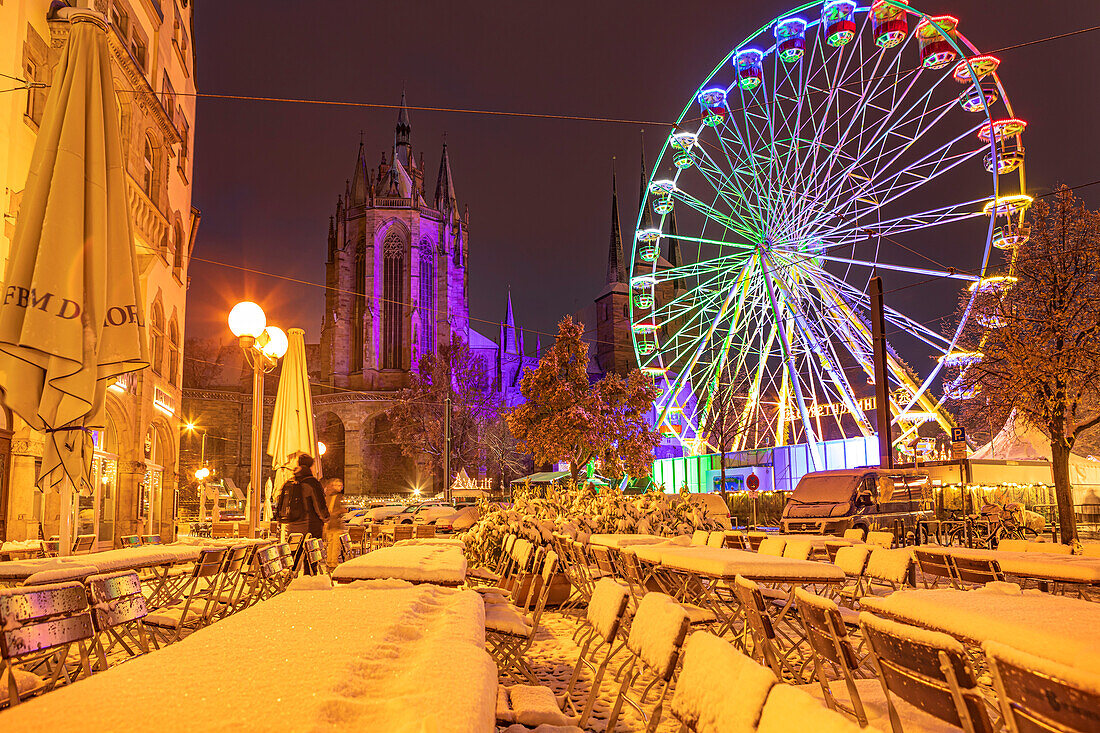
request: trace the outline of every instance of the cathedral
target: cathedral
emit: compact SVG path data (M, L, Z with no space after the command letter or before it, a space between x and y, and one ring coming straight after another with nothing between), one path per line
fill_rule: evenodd
M468 303L470 218L468 208L459 205L446 143L442 145L433 191L429 198L424 152L414 150L410 120L403 93L391 150L382 152L378 164L368 165L365 145L361 140L353 172L329 222L326 263L326 299L319 347L310 350L317 362L310 367L322 386L315 400L320 441L328 436L340 455L326 456L325 463L341 471L349 492L390 493L409 490L410 477L423 475L422 467L415 467L392 445L385 411L391 406L394 392L406 387L422 356L434 352L453 337L460 338L485 365L487 381L509 407L521 400L519 382L525 370L536 367L541 344L536 340L533 353L526 350L522 330L517 328L509 295L504 318L489 336L471 328Z

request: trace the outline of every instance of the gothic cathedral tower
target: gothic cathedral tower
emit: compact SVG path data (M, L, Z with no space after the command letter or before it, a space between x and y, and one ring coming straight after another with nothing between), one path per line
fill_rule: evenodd
M322 380L329 387L370 391L389 391L404 387L422 355L433 352L453 334L469 341L468 286L468 210L459 213L447 150L444 142L432 204L426 197L424 156L415 159L404 92L389 160L383 151L378 167L368 167L361 139L353 176L338 201L329 227L326 269L326 299L320 347Z

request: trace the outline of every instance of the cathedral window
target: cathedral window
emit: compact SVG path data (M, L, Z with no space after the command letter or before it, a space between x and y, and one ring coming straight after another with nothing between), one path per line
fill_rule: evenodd
M383 245L383 299L383 369L402 369L404 346L403 314L405 297L405 245L400 235L394 232L386 236Z
M154 303L151 321L151 365L153 372L159 375L163 374L165 343L165 322L163 309L159 301Z
M435 353L436 348L435 327L437 306L436 299L435 264L431 243L426 240L421 243L419 273L420 285L419 302L420 300L421 330L420 336L421 354Z
M353 306L352 321L352 346L350 371L355 372L362 371L364 360L364 337L367 326L365 322L366 286L365 242L361 241L357 249L355 258Z

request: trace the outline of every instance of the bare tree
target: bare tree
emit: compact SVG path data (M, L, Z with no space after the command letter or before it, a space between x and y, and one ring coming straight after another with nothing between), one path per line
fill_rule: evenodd
M225 346L219 339L191 337L184 340L183 386L190 388L208 388L217 386L218 376L224 365L225 357Z
M981 289L968 321L967 346L982 355L960 374L953 389L972 394L970 410L986 403L1001 416L1012 411L1049 437L1061 540L1068 545L1077 541L1069 467L1069 457L1079 436L1100 423L1100 213L1088 211L1067 188L1061 188L1049 203L1037 201L1029 211L1030 239L1017 247L1010 273L1016 280L987 282Z

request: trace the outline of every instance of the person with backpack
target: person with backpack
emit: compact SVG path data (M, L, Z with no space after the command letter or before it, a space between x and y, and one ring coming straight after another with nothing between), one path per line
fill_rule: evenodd
M295 470L293 478L284 483L276 510L277 520L286 525L287 536L294 533L312 536L319 539L323 538L324 524L330 517L321 485L311 472L314 460L310 455L302 453L298 457L298 466Z

